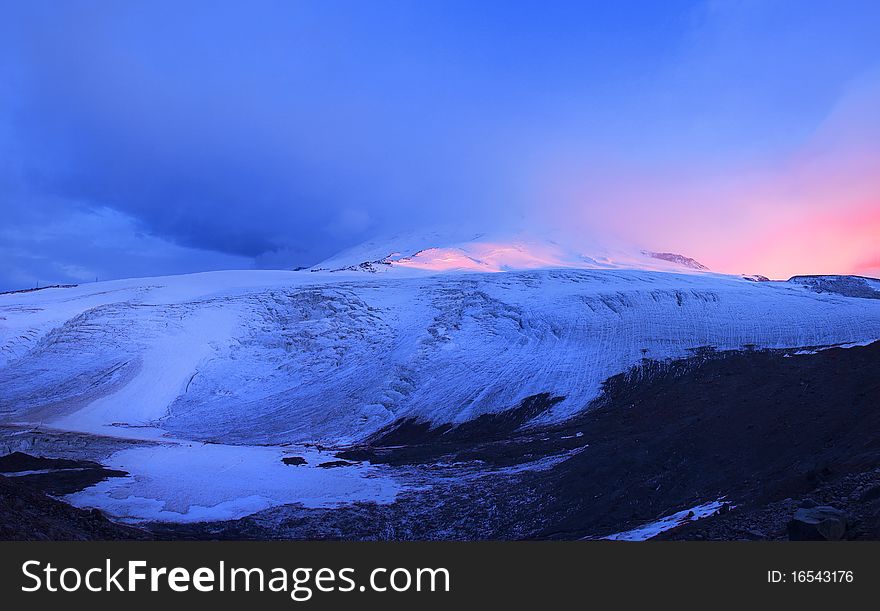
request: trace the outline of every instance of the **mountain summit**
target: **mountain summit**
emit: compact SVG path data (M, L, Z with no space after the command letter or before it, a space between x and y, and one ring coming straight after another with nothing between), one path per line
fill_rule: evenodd
M580 269L632 269L657 271L700 272L709 271L707 267L689 257L674 253L644 250L610 240L581 235L567 236L529 232L496 233L476 232L434 232L412 233L374 239L344 251L313 267L313 271L358 270L372 272L393 269L419 270L429 272L493 272L559 268Z

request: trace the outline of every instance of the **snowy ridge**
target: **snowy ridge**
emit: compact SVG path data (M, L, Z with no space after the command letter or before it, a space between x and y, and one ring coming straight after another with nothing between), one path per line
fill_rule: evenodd
M573 236L555 232L539 236L532 232L492 233L455 231L436 231L419 234L406 234L374 240L344 251L314 267L312 271L413 271L433 273L453 271L464 272L492 272L566 268L585 269L633 269L687 272L709 271L706 267L694 260L679 254L647 251L609 240L583 235Z
M756 283L714 274L678 274L649 271L553 269L493 274L453 273L434 275L284 272L225 272L103 283L6 296L0 298L0 341L6 361L0 371L0 418L7 422L26 422L113 435L151 438L162 435L240 443L353 442L402 417L414 417L436 423L457 422L515 407L525 397L544 392L567 397L542 418L560 421L578 412L599 394L602 381L648 358L685 357L704 345L723 350L750 347L796 348L865 343L880 338L880 300L851 298L781 282Z

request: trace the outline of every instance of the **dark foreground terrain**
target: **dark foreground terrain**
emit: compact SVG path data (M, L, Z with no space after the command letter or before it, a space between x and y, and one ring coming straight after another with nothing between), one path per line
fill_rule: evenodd
M132 539L153 538L149 532L116 524L107 519L100 511L75 508L52 497L77 491L110 477L122 476L126 473L106 469L94 462L36 457L16 452L0 457L0 484L0 539L53 540Z
M782 539L809 536L852 539L880 539L880 344L797 355L792 351L696 352L692 358L670 363L650 362L606 382L604 393L584 414L558 427L530 427L526 424L560 399L550 392L529 398L521 406L497 416L485 416L461 426L432 427L410 420L399 421L360 447L339 449L337 469L354 460L389 465L427 483L403 493L390 506L365 503L334 509L277 508L234 521L182 525L150 524L143 530L113 524L98 513L74 509L50 497L72 489L59 487L72 472L0 478L0 535L4 538L125 538L129 537L251 539L293 538L370 539L598 538L631 529L717 499L724 503L716 515L683 524L658 536L667 539ZM833 529L791 529L792 518L818 509L834 516ZM521 469L522 463L538 464L547 458L546 467ZM92 477L116 475L98 471Z

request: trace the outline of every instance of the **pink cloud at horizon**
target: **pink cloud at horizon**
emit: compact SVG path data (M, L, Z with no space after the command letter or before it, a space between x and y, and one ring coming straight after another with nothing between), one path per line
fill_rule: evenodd
M647 168L593 159L589 165L572 158L548 171L542 186L544 197L561 203L547 208L542 217L555 225L580 226L589 231L608 232L653 250L677 252L697 259L715 271L734 274L760 274L777 279L800 274L837 274L880 275L880 118L874 109L880 107L880 79L846 94L806 140L782 159L749 164L712 164L710 160L697 159L691 164L668 160Z

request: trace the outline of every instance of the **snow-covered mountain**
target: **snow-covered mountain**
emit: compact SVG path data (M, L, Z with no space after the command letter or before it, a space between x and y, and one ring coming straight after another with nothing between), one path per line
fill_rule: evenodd
M137 439L164 439L258 446L308 443L341 444L357 442L404 418L450 425L517 407L524 398L541 393L565 397L531 424L563 421L587 408L600 393L603 381L647 359L683 358L706 347L722 350L780 348L804 350L880 340L880 300L842 294L809 282L754 282L697 269L686 257L657 258L642 251L572 249L557 242L475 236L470 241L368 244L303 271L235 271L115 281L0 296L0 421ZM357 498L386 498L391 488L347 474L338 484ZM266 498L269 505L290 501L261 489L244 491L238 496ZM134 472L139 460L120 460L118 466ZM139 491L137 495L157 498L163 493ZM246 503L230 515L255 509ZM226 454L212 445L217 461ZM239 465L240 456L232 452L229 459ZM267 459L275 466L280 450Z
M665 271L709 271L706 267L693 259L678 254L647 251L606 238L550 232L529 232L493 233L459 230L443 230L421 233L408 233L375 239L342 252L313 267L313 271L385 271L389 269L428 272L492 272L558 268L585 269L635 269Z
M520 240L503 242L480 239L439 246L364 245L305 272L237 271L108 282L0 296L0 406L5 420L26 421L94 431L110 425L157 426L178 436L276 443L296 441L347 442L358 440L404 416L450 424L514 407L525 397L543 392L566 397L546 418L563 419L585 408L598 394L602 381L646 359L668 359L706 346L721 350L749 347L797 348L866 342L880 338L880 301L815 291L816 282L748 282L740 278L702 272L685 263L654 258L642 252L586 255L551 242ZM371 261L389 261L377 275L347 268ZM679 271L658 271L654 265L678 267Z

